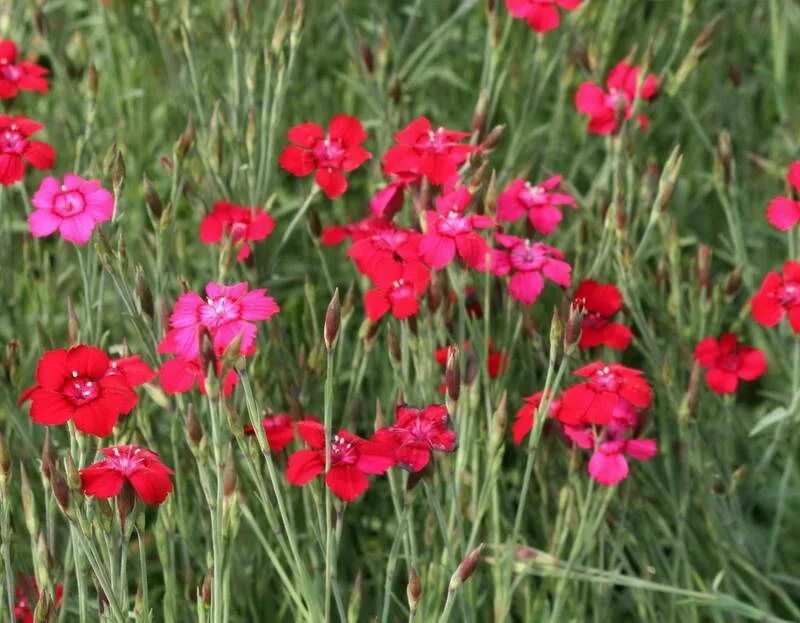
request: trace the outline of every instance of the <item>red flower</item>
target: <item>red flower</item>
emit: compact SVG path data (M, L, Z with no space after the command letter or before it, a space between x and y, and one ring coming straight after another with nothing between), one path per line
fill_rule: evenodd
M24 61L17 62L17 48L14 42L10 40L0 40L0 99L7 99L15 97L20 90L29 91L36 91L42 94L48 93L48 80L44 77L49 71L35 63Z
M196 384L202 394L206 394L206 376L199 359L188 359L178 356L164 362L158 370L158 381L164 391L171 395L187 392L193 388ZM233 393L233 389L239 381L239 377L233 370L229 370L222 382L222 396L229 396ZM222 373L222 361L217 360L217 374Z
M117 496L128 483L140 498L148 504L155 505L161 504L172 490L172 484L169 476L173 473L161 460L157 453L132 445L103 448L100 450L107 458L80 470L81 487L85 495L104 499Z
M513 298L527 305L534 304L544 287L544 277L564 288L569 287L571 283L571 266L563 260L565 256L559 250L544 244L504 234L495 234L495 239L507 250L493 249L491 257L491 272L499 276L511 275L509 282L509 290Z
M413 181L413 175L410 179L397 178L392 181L374 195L370 201L370 209L372 213L376 218L385 219L390 219L403 208L404 190L409 181Z
M776 326L788 312L789 323L794 333L800 333L800 262L789 261L783 264L782 274L772 271L766 275L759 290L751 299L751 309L752 315L756 322L767 327Z
M331 440L331 467L325 475L325 482L329 489L342 500L351 501L360 496L369 486L367 474L383 474L394 464L393 447L385 442L368 441L341 429ZM326 464L325 453L325 436L322 424L314 419L306 419L297 423L298 432L311 448L294 452L288 459L287 478L291 484L301 486L325 471Z
M559 205L568 205L576 208L575 199L570 195L564 193L552 192L561 182L563 178L559 176L554 176L535 186L522 179L514 179L498 197L497 204L497 216L500 221L515 221L525 214L536 231L543 235L551 234L563 218Z
M349 238L356 241L369 236L383 229L391 229L395 227L391 222L380 218L368 217L354 223L337 226L332 226L324 228L320 239L321 243L327 246L332 246L340 244Z
M695 359L700 366L707 369L705 379L712 391L721 394L732 393L736 391L739 379L750 381L759 377L768 369L764 353L760 350L749 346L739 345L736 333L725 333L717 340L712 337L705 338L695 347Z
M193 292L184 293L177 299L170 318L171 329L158 346L158 353L172 353L190 361L198 358L200 329L205 326L212 338L215 351L220 355L237 336L242 336L241 351L244 356L250 354L254 348L257 328L254 322L268 319L279 311L279 307L271 297L267 296L265 289L256 289L249 291L247 283L242 282L227 286L210 281L205 288L206 300Z
M492 218L484 215L467 215L465 211L473 197L464 186L446 189L445 193L436 200L436 211L426 211L426 231L420 242L420 251L425 262L435 269L441 269L454 260L456 253L470 266L483 271L488 249L485 241L476 229L494 227L495 223Z
M562 394L561 407L558 414L558 419L570 426L585 424L606 425L613 421L619 403L623 399L640 410L647 407L651 404L653 396L652 389L644 378L642 372L619 364L609 364L598 361L576 370L573 374L589 379L565 390Z
M779 196L773 198L769 203L766 212L766 217L769 223L778 229L783 230L787 230L794 226L800 219L800 202L784 196ZM786 181L798 192L800 192L800 160L793 162L790 166L786 176Z
M371 276L375 288L366 292L364 300L367 315L371 321L376 322L385 314L390 311L396 318L400 319L415 315L419 308L419 299L427 287L430 277L430 270L421 262L399 262L387 259L383 259L376 264Z
M577 9L583 0L506 0L506 5L511 15L517 18L525 19L532 30L542 34L558 27L560 23L560 15L557 6L569 11Z
M39 141L29 140L30 136L45 127L41 124L22 116L12 117L0 113L0 185L10 185L22 179L24 175L26 162L39 169L43 170L52 168L55 161L55 151L49 144Z
M272 451L279 452L283 450L286 446L294 440L295 436L295 426L294 421L288 414L276 414L278 415L264 417L262 420L262 426L265 432L266 438L269 446ZM244 426L244 433L247 435L254 435L255 433L253 426L248 424Z
M359 271L363 274L371 277L378 267L387 261L406 262L420 260L419 244L420 240L420 234L412 230L393 227L375 230L372 234L361 238L352 244L347 253L354 261Z
M251 248L248 242L263 240L272 232L275 226L275 221L269 214L260 208L250 207L242 207L228 202L218 202L213 205L212 212L202 219L199 229L199 236L201 241L206 244L218 243L225 237L229 237L234 244L242 242L236 257L237 261L242 261L251 255Z
M627 349L632 338L632 332L627 326L612 322L608 320L622 308L622 298L618 289L613 284L601 284L587 278L578 287L574 296L574 303L585 308L586 312L582 320L581 333L579 347L583 349L604 345L619 350Z
M287 134L288 140L295 145L285 146L279 160L280 166L295 176L305 176L316 170L315 181L330 199L337 197L346 191L348 184L343 172L348 172L357 168L372 156L360 144L368 137L358 118L340 114L332 117L327 133L319 126L313 123L305 123L292 127Z
M448 428L450 421L449 413L444 405L430 405L421 409L399 404L396 408L395 422L392 426L377 431L372 440L386 443L394 448L394 459L398 465L412 472L419 472L429 463L432 451L453 452L456 448L456 433Z
M109 368L106 374L111 375L118 374L123 376L128 383L133 387L142 385L152 380L156 374L138 355L110 360Z
M404 179L412 179L417 182L423 175L434 185L442 185L457 172L458 167L465 161L469 154L481 148L459 142L469 137L468 133L459 132L440 127L434 131L429 120L421 116L408 124L405 128L394 135L397 144L388 149L383 158L383 169L386 174L399 176Z
M38 588L35 576L31 575L26 578L21 572L15 590L14 618L17 623L34 623L34 611L36 603L38 602L42 595ZM63 598L64 589L62 583L55 583L54 590L53 604L56 610L60 608Z
M516 445L520 445L524 437L532 430L533 426L535 413L539 409L544 393L541 391L529 396L523 398L524 404L517 412L511 428L512 437L513 441ZM555 397L551 402L549 409L549 417L558 418L561 402L560 397Z
M20 403L31 399L30 416L35 423L47 425L61 425L72 419L79 431L103 438L111 433L120 415L128 414L137 404L137 395L125 375L114 370L106 353L96 347L80 345L67 349L61 349L45 352L37 367L36 375L37 385L25 391L20 397Z
M576 93L575 104L578 111L589 116L588 131L601 135L617 132L620 116L629 119L632 113L632 105L637 96L637 86L641 69L622 60L610 71L606 84L609 93L604 92L601 87L591 82L583 82ZM657 77L649 73L641 83L638 99L651 100L657 94ZM641 127L645 129L650 121L641 114L637 119Z

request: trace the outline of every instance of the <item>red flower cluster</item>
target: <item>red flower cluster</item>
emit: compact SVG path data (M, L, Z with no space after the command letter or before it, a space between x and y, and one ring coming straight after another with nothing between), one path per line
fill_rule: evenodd
M253 207L243 207L227 202L218 202L213 205L212 212L202 219L199 229L199 239L206 244L220 243L224 238L229 238L234 245L238 245L237 261L246 260L251 254L251 248L249 242L264 240L273 230L275 226L275 221L269 214L262 209Z
M580 85L575 98L575 105L578 111L589 116L588 131L599 135L612 134L618 131L621 120L630 119L635 99L650 100L656 96L658 83L655 75L649 74L640 81L641 69L622 60L609 73L606 83L607 92L594 83L585 82ZM650 124L648 118L643 115L637 115L637 121L643 130Z
M37 384L22 393L19 402L31 401L30 416L34 422L46 425L60 425L72 420L79 431L101 437L110 435L120 416L130 413L137 403L138 397L133 388L151 380L156 374L136 356L111 361L106 353L96 347L80 345L67 349L61 349L45 352L37 365L36 378Z
M330 451L330 467L326 472L325 439L324 427L316 418L308 417L297 423L298 432L309 448L291 453L287 466L287 479L291 484L302 486L324 472L326 486L343 501L353 501L369 487L368 475L381 475L394 465L414 472L422 470L429 462L432 451L454 452L456 445L456 434L449 429L449 414L444 406L433 405L420 409L398 404L394 425L377 430L371 439L365 439L342 429L332 437Z

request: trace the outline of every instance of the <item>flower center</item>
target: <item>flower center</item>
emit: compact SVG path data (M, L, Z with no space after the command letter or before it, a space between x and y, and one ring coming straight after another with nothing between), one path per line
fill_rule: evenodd
M402 279L395 281L392 285L392 289L389 293L389 300L394 304L401 300L414 296L413 287Z
M738 348L730 353L720 356L717 361L717 367L730 372L734 372L738 370L739 366L739 357Z
M779 287L777 293L777 297L780 303L785 306L791 306L800 302L800 285L796 282L788 282Z
M620 383L619 377L607 367L605 367L600 370L591 378L590 382L597 390L604 391L615 392L618 390Z
M207 298L207 304L201 311L201 318L202 322L211 328L216 328L229 322L234 321L239 319L241 315L240 307L238 303L224 296L215 299Z
M323 140L318 142L312 150L318 162L318 166L323 168L326 167L339 168L346 150L342 145L340 140L331 140L328 136Z
M547 194L545 189L540 186L533 186L529 183L526 182L525 186L519 196L520 200L528 207L532 207L544 205L547 203Z
M27 145L27 140L14 124L0 134L0 150L4 153L9 153L18 154L22 153Z
M513 268L519 271L531 271L541 269L546 259L546 255L537 243L532 245L530 241L526 241L515 246L510 253L510 262Z
M469 217L462 215L459 211L451 210L446 217L440 218L437 224L438 233L447 236L454 236L471 231L471 227Z
M128 450L127 453L121 453L117 447L113 449L114 457L111 459L116 469L126 475L131 474L142 462L142 457L137 456L140 452L139 448L132 450Z
M623 104L627 103L627 98L626 94L622 91L613 87L609 92L604 98L604 102L605 106L612 109L616 109Z
M584 315L583 322L586 327L594 329L600 329L608 324L608 319L597 312L588 312Z
M83 376L79 376L77 371L72 371L71 378L67 382L62 389L62 394L76 406L82 406L95 400L99 395L99 387L93 379Z
M247 229L248 228L246 223L240 221L236 221L228 224L230 235L233 241L237 241L241 239L246 237Z
M420 143L420 147L425 151L430 153L441 154L446 152L451 146L453 144L446 140L444 133L444 128L439 128L436 130L430 130L426 138Z
M65 217L73 216L84 211L86 205L84 196L78 190L68 190L62 186L62 192L55 196L53 203L53 211L60 216Z
M331 443L331 465L352 465L356 463L358 459L358 452L353 442L348 441L339 435L335 435Z
M4 79L10 82L14 83L18 82L24 73L21 68L16 65L8 64L5 62L0 65L0 73Z

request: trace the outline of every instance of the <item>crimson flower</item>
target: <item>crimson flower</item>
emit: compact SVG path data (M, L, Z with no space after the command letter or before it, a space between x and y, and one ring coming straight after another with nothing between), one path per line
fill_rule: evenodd
M155 452L132 445L106 447L100 450L106 458L80 470L81 487L85 495L104 499L118 496L125 485L130 485L138 496L146 503L152 505L161 504L173 488L170 476L173 472L164 464Z
M16 97L19 91L35 91L45 95L48 91L48 80L44 77L48 72L48 70L34 63L26 61L17 62L18 51L15 43L10 40L0 40L0 99L8 99Z
M783 266L781 275L771 270L765 277L758 291L751 299L751 313L756 322L767 327L772 327L779 323L787 313L789 322L794 333L800 333L800 262L787 261Z
M330 226L323 229L320 239L321 243L327 246L334 246L340 244L348 239L355 241L372 235L378 231L384 229L391 229L395 227L391 222L381 218L368 217L356 222L343 225Z
M657 453L657 447L655 439L641 439L623 438L613 428L609 427L605 431L604 437L596 444L594 452L588 463L588 472L593 479L604 486L613 486L626 478L629 472L629 467L625 456L642 461L648 461Z
M574 374L589 380L570 387L563 392L561 406L557 418L567 425L574 426L585 424L606 425L613 421L618 404L623 399L635 407L641 409L648 407L652 403L653 392L641 371L618 364L598 361L576 370Z
M785 231L794 226L800 219L800 202L784 196L777 196L772 199L767 206L766 217L769 223L778 229ZM800 160L793 162L790 166L786 176L787 182L798 192L800 192Z
M205 327L211 335L215 351L221 354L237 336L242 336L241 349L242 354L249 354L254 348L257 328L254 322L268 319L279 311L279 307L271 297L266 296L266 289L257 289L249 291L247 283L242 282L227 286L210 281L205 288L206 300L193 292L184 293L177 299L170 318L170 330L158 346L158 353L173 353L188 361L196 360L199 355L199 338L201 327Z
M532 430L534 422L535 415L541 404L545 392L539 391L532 395L523 398L524 403L517 412L511 427L512 438L515 445L520 445L525 436ZM549 417L557 418L561 405L561 401L559 397L554 397L550 404L549 411Z
M570 11L578 8L583 0L506 0L506 6L513 17L526 20L531 30L541 33L545 33L558 27L560 23L560 15L557 7Z
M0 113L0 185L10 185L22 179L25 171L25 162L41 170L50 169L54 164L56 155L54 150L49 144L34 140L28 140L30 136L44 128L42 124L22 116L11 117Z
M405 186L414 181L414 176L404 178L400 177L396 177L374 195L370 201L370 210L376 218L386 219L390 219L403 208Z
M61 425L72 419L79 431L103 438L111 433L120 415L128 414L137 404L138 397L126 375L111 367L111 361L105 352L93 346L78 345L68 349L59 349L45 352L38 363L36 373L36 385L22 393L19 402L31 401L30 416L34 422L46 425Z
M426 229L419 244L422 257L433 269L442 269L453 261L457 253L470 267L484 270L488 248L486 242L476 229L495 227L495 221L489 216L464 213L473 197L466 188L462 187L446 189L445 193L436 200L436 210L425 211Z
M353 501L367 489L369 484L367 474L384 474L394 463L393 446L384 442L366 440L341 429L331 440L330 455L330 468L325 475L326 485L336 496L345 501ZM291 484L301 486L324 472L326 467L324 428L320 422L312 418L308 418L297 423L298 432L310 448L294 452L289 457L287 467L287 479Z
M293 127L288 131L287 138L294 145L287 145L279 157L279 165L295 176L304 177L315 171L315 182L331 200L346 192L348 184L343 172L349 172L361 166L372 155L360 145L368 137L358 118L340 114L333 117L326 133L319 125L312 123L303 123Z
M493 274L500 276L510 275L509 290L512 297L526 305L531 305L537 300L545 285L544 277L564 288L569 287L571 283L571 267L564 259L564 254L554 247L509 235L497 233L494 237L504 249L493 249L491 253L491 264L490 269Z
M419 472L429 463L432 451L453 452L456 448L456 433L449 429L450 417L446 406L433 404L423 408L418 408L397 404L394 424L387 428L379 429L372 440L383 442L394 448L394 458L398 466L405 468L412 472Z
M133 387L142 385L152 380L156 375L155 371L150 368L138 355L131 356L110 360L107 375L122 375L129 384Z
M719 394L726 394L736 392L739 380L751 381L763 375L767 368L765 356L761 350L752 347L739 344L737 335L733 333L724 333L718 340L712 337L707 337L697 344L695 351L695 359L700 366L706 369L705 379L712 391Z
M160 367L158 372L159 378L159 383L166 393L171 395L190 391L196 384L202 394L206 394L205 379L205 374L199 358L189 359L177 356L164 362ZM222 391L224 396L230 395L238 381L238 376L234 370L229 370L224 377L222 384ZM218 358L217 363L217 374L221 374L222 362Z
M432 185L442 185L457 172L458 167L465 161L469 154L480 149L476 146L460 143L470 134L442 128L433 129L430 120L420 116L394 135L397 144L389 148L383 156L383 169L386 174L416 181L425 176Z
M353 259L359 271L363 274L371 277L375 272L377 267L388 261L405 262L420 260L419 242L421 237L419 233L410 229L392 228L378 229L370 235L361 238L353 243L346 254Z
M375 287L365 293L364 302L367 315L371 321L376 322L389 311L399 320L416 314L419 308L419 299L426 289L430 279L430 270L420 261L400 262L384 258L376 263L371 278Z
M15 590L14 615L15 623L34 623L34 612L36 604L41 598L42 595L38 587L35 576L31 575L26 578L21 572ZM54 587L54 593L53 602L55 609L59 609L63 599L64 589L62 583L56 583Z
M627 326L609 321L622 307L622 297L617 287L611 284L601 284L587 278L578 287L574 295L574 304L583 307L586 311L582 321L579 347L583 349L604 345L619 350L627 349L632 338L632 332Z
M564 178L560 176L554 176L534 186L522 179L514 179L498 197L497 202L497 220L510 222L517 220L526 213L530 223L539 234L546 235L552 233L563 218L559 205L568 205L576 208L575 199L569 194L554 192Z
M277 415L264 417L262 420L262 426L265 432L267 442L271 450L276 452L280 452L290 443L295 439L295 424L293 419L287 414L275 414ZM253 426L248 424L244 426L244 431L246 435L254 435L255 433Z
M589 116L588 131L600 135L614 133L618 130L620 118L630 119L632 112L632 105L637 96L637 86L639 82L640 68L621 61L610 72L606 82L607 92L594 83L584 82L580 85L575 98L575 104L578 111ZM648 74L641 83L638 98L646 100L654 98L657 92L657 77L653 74ZM643 129L650 123L646 116L638 115L637 120Z
M275 226L275 221L269 214L262 209L254 207L243 207L227 202L218 202L213 205L212 212L204 217L199 228L199 236L201 241L206 244L218 243L225 237L229 237L234 244L241 242L236 259L240 262L250 256L251 252L250 242L263 240L272 232Z

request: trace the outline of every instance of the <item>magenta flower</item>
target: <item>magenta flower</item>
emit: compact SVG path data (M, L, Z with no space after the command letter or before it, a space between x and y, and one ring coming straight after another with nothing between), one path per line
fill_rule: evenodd
M552 233L563 218L562 211L556 206L563 205L576 206L575 199L569 194L553 192L564 179L560 176L554 176L535 186L522 179L514 179L498 197L497 210L497 220L509 222L516 221L526 213L531 224L538 233L545 235Z
M33 236L38 237L48 236L57 230L64 239L79 245L85 244L90 238L95 226L110 219L113 212L113 197L110 192L102 188L99 182L94 180L86 180L74 174L65 174L62 184L54 177L45 178L32 198L32 203L36 209L28 218L30 230Z
M491 258L491 272L498 276L510 275L509 290L513 298L527 305L534 304L543 289L545 277L565 289L571 285L571 267L564 259L565 255L557 249L544 244L504 234L496 234L495 238L505 250L493 248Z
M643 439L617 438L609 427L606 431L607 437L596 445L595 450L588 464L588 472L593 479L604 486L612 486L625 479L629 472L626 456L640 461L648 461L657 453L657 447L655 439Z
M279 307L271 297L267 296L265 288L248 291L248 284L243 282L228 286L210 282L206 287L206 299L201 298L197 293L187 292L179 297L170 316L170 330L159 345L158 352L163 353L173 353L189 361L196 360L199 355L199 341L200 331L203 326L209 331L216 352L222 353L237 336L241 336L241 353L247 355L254 349L257 330L255 321L266 320L279 311Z
M569 12L578 8L583 0L506 0L507 7L512 16L525 20L534 32L544 33L557 28L560 24L561 19L557 6Z

